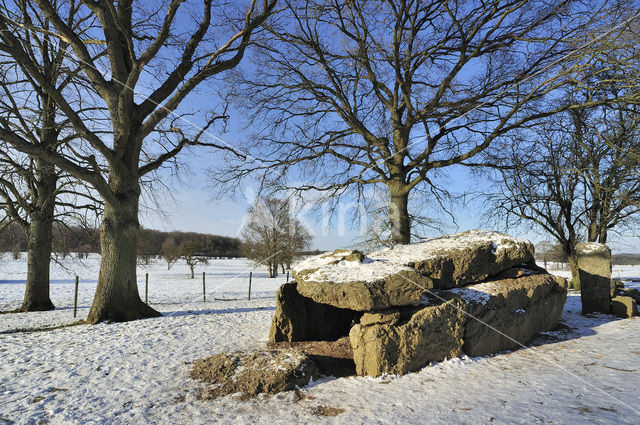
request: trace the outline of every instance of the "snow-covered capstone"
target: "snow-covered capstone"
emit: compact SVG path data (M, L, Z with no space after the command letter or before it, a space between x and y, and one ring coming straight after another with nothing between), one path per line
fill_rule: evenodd
M393 306L418 305L425 290L433 287L431 280L427 277L420 275L415 269L387 260L374 260L355 250L337 250L333 252L311 257L296 265L293 270L293 278L297 283L297 291L303 296L323 304L358 311L366 311L387 308Z
M401 245L368 254L373 260L386 261L407 266L415 269L422 275L430 278L433 282L435 288L445 289L464 286L470 283L478 282L503 271L522 264L534 264L534 248L531 242L494 231L471 230L465 232L426 240L417 244Z

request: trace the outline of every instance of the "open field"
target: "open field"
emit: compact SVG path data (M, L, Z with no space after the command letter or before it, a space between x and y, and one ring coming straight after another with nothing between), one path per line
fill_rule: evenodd
M530 348L483 358L463 358L449 360L402 377L342 378L325 377L301 391L306 397L297 397L293 392L242 401L235 395L209 402L198 399L200 384L188 377L191 363L197 359L225 350L257 348L265 344L275 305L275 290L286 278L268 279L264 269L253 270L246 260L214 260L207 266L196 269L196 279L189 279L187 266L176 264L169 272L164 261L139 268L138 285L144 298L144 273L150 274L150 302L164 317L119 324L83 325L42 332L24 330L73 323L73 280L76 273L81 277L78 318L86 318L97 279L98 257L92 257L80 263L67 259L53 270L52 300L59 309L51 312L0 315L0 423L33 424L96 423L100 424L255 423L480 423L640 423L640 322L637 318L622 320L603 315L580 316L579 293L571 292L558 330L540 334ZM20 306L27 261L12 261L7 254L0 262L0 311ZM640 267L615 267L613 275L627 281L629 286L639 286ZM202 270L207 272L207 303L202 303ZM254 273L251 301L246 300L249 270ZM341 411L336 417L324 415Z

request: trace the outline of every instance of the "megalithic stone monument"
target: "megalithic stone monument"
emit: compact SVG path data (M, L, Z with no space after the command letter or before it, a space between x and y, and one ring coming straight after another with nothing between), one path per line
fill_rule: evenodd
M597 312L609 314L611 311L611 250L604 244L592 242L580 243L577 246L578 263L581 293L582 309L582 314Z

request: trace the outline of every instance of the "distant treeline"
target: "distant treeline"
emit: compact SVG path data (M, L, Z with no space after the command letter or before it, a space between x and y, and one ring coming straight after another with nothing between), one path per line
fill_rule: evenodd
M162 255L162 245L169 243L178 246L187 241L194 241L201 254L209 256L217 256L240 257L240 242L237 238L191 232L165 232L149 229L141 229L139 236L138 249L139 255L146 256ZM99 229L93 228L85 228L58 224L54 226L53 251L59 253L100 253ZM27 237L23 229L17 225L11 225L0 233L0 252L23 252L27 250Z
M567 262L566 256L562 254L562 252L556 249L557 250L552 250L536 252L536 260L540 263L548 262L563 263ZM621 254L612 254L611 259L613 265L640 265L640 254L628 253L623 253Z
M640 254L613 254L612 257L612 263L615 265L640 265Z

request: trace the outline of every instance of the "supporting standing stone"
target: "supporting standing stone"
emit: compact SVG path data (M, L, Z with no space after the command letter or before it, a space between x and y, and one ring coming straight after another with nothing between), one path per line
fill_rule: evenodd
M626 318L632 317L638 315L637 306L636 302L633 298L625 296L616 296L612 298L612 314L619 317Z
M604 244L589 242L591 243L580 243L577 247L579 274L581 291L582 309L583 314L594 312L611 313L611 250Z
M454 299L437 305L420 307L406 307L395 310L364 314L359 324L352 327L349 335L353 351L357 375L379 376L384 373L403 374L422 368L431 362L459 356L462 350L465 319L461 300ZM402 315L407 316L403 321Z

